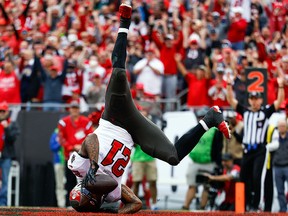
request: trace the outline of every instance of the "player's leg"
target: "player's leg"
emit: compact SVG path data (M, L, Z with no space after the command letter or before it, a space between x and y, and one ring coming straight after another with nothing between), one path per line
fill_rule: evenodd
M114 48L112 54L113 71L106 91L105 102L105 109L103 113L102 118L110 122L127 130L132 137L135 143L138 143L145 152L152 156L168 162L168 163L175 164L179 163L177 157L177 153L173 145L161 130L157 126L142 115L137 109L133 101L130 91L129 84L127 80L125 66L126 56L127 36L132 10L130 6L122 3L119 9L120 15L120 26Z
M175 148L176 148L179 160L180 161L188 154L192 151L192 150L197 144L204 133L212 127L216 127L223 133L226 138L230 138L231 136L230 131L228 125L224 120L223 115L220 110L218 106L214 106L210 108L210 109L202 120L199 121L198 125L197 125L182 136L175 144Z
M127 36L131 20L131 16L132 10L131 6L125 4L121 4L119 8L120 18L120 26L114 48L112 54L112 59L113 69L111 77L109 83L107 87L105 98L105 109L102 115L102 118L109 121L114 124L126 129L122 119L125 119L125 113L127 108L130 111L136 110L131 95L128 81L127 80L125 66L126 58Z
M177 165L195 146L201 137L210 127L215 126L219 128L223 132L225 131L226 138L229 133L228 127L224 123L222 113L220 114L219 110L214 107L207 114L206 119L182 137L174 146L160 129L153 123L143 116L137 109L132 99L128 82L126 77L125 64L126 57L127 35L132 11L131 7L122 3L119 9L121 19L117 39L112 54L113 71L107 88L105 100L105 109L102 118L127 130L132 137L135 143L139 144L144 152L152 156L167 162L172 165Z

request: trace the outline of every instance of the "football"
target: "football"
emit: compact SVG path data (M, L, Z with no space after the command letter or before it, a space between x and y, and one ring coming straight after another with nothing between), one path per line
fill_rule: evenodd
M97 180L94 182L88 181L86 185L85 184L85 188L93 194L101 194L101 195L109 193L114 190L117 186L118 185L117 181L112 178L111 176L104 174L96 174L95 179Z

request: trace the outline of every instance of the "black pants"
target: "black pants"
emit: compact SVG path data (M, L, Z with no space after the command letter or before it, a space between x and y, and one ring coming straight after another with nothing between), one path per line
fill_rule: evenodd
M270 169L267 169L266 173L264 189L264 198L265 206L264 211L267 212L271 212L272 208L273 200L274 197L273 196L274 185L273 178L273 171L272 166L271 164Z
M219 207L219 210L222 211L234 211L235 209L235 203L227 203L223 202Z
M246 205L255 209L258 209L260 200L261 190L261 179L265 158L266 150L265 146L264 146L243 155L242 163L241 167L240 176L241 181L245 183L245 199Z
M165 135L157 126L142 115L137 109L131 96L129 85L126 76L125 63L126 59L127 33L118 33L118 35L112 55L113 71L106 91L105 102L105 109L103 113L102 118L110 122L127 130L132 137L133 141L141 146L141 149L149 155L167 162L172 165L177 165L194 147L205 132L202 126L199 124L188 132L182 137L178 141L174 146Z

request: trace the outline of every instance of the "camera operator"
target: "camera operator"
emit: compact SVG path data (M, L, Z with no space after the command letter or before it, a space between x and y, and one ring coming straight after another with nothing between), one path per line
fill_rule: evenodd
M209 185L207 181L201 181L199 178L200 175L198 175L199 171L204 172L214 172L215 168L221 166L221 152L223 148L223 136L219 130L214 127L208 133L206 132L195 147L189 154L189 157L191 160L187 170L186 178L187 180L188 188L183 206L182 205L182 210L189 210L192 200L197 197L197 190L199 185L203 185L204 188L200 196L200 206L199 207L196 199L196 208L200 210L204 210L208 207L208 200L211 208L211 200L209 196ZM194 111L198 121L204 117L207 112L209 108L207 107L202 107L199 109Z
M238 165L234 164L233 157L230 153L226 153L222 156L223 174L221 175L212 175L208 173L203 173L204 176L208 177L211 182L216 181L225 182L224 186L225 198L225 199L221 205L220 204L219 210L232 211L236 210L235 209L235 184L239 178L240 171L240 167Z

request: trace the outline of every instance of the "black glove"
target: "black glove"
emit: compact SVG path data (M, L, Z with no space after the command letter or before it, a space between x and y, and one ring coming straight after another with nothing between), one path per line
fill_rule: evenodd
M90 167L86 175L83 180L82 185L84 187L88 190L92 188L93 188L93 187L96 183L96 173L99 167L97 163L95 161L93 164L95 168L92 168L92 164Z

